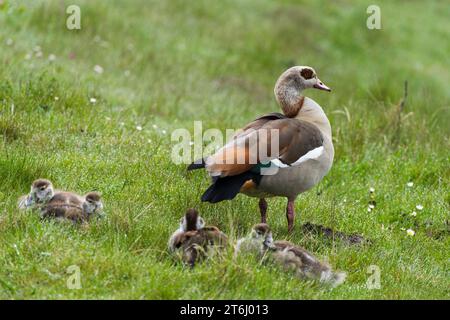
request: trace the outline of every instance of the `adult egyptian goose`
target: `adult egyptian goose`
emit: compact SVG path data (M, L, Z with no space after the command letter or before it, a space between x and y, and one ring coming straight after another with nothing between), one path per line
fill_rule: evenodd
M231 200L240 192L250 196L259 198L259 205L262 223L266 222L267 203L265 198L269 197L280 196L286 197L288 201L286 211L289 232L293 230L294 220L294 202L299 194L308 190L320 182L330 169L333 161L334 153L330 123L322 108L313 100L303 95L303 90L310 88L331 91L328 87L319 80L313 68L306 66L295 66L287 70L280 76L275 85L274 91L276 99L283 112L264 115L249 123L234 136L233 140L220 149L213 155L189 165L188 170L205 168L213 179L213 183L205 192L202 197L202 201L214 203L224 200Z
M235 256L242 254L253 254L260 258L264 259L280 266L289 271L293 271L299 277L303 279L314 279L330 285L334 287L344 282L346 277L346 272L334 272L329 265L322 262L309 252L303 248L287 241L274 241L272 235L270 228L267 224L261 223L254 226L251 232L248 236L238 240L235 249Z

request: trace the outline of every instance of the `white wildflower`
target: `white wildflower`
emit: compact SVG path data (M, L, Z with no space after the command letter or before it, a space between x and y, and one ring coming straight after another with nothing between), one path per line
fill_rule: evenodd
M406 230L408 236L414 236L415 235L415 231L411 229L407 229L409 230Z
M94 72L96 72L98 74L102 74L104 71L103 67L102 67L99 65L95 65L94 68Z
M417 206L416 204L416 209L420 211L423 210L423 206L419 204Z
M414 217L418 214L417 213L416 211L413 211L410 215Z
M414 183L413 182L409 182L405 185L407 185L407 187L413 187Z
M97 99L95 98L90 98L90 102L93 104L95 104L97 101Z
M142 129L142 126L136 126L136 130L141 131L142 131L143 127Z
M374 193L375 192L375 188L371 187L370 186L369 191L370 193Z
M50 54L48 57L48 59L51 63L52 62L56 60L56 56L54 54Z

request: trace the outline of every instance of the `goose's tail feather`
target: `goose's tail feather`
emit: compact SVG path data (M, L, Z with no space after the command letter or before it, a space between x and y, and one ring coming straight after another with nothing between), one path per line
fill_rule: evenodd
M190 164L187 169L189 171L198 169L205 168L205 160L203 159L199 159Z
M248 171L235 176L230 176L213 179L212 185L206 190L202 196L201 200L204 202L216 203L225 200L231 200L239 193L242 186L245 182L249 180L253 180L257 184L259 184L261 176L256 173Z

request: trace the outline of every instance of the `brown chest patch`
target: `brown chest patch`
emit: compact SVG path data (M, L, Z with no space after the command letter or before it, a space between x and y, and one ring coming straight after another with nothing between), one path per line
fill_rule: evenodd
M301 96L298 102L294 104L288 106L284 106L283 109L283 111L286 117L293 118L295 118L296 117L303 106L305 97L303 96Z

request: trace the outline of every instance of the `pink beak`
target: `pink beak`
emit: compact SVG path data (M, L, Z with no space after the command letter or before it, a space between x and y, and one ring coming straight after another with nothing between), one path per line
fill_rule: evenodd
M314 86L314 88L321 90L322 90L326 91L331 92L331 89L324 84L323 82L318 79L317 78L317 82Z

